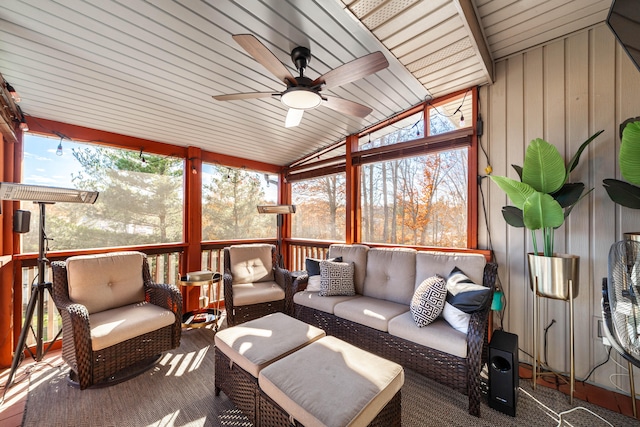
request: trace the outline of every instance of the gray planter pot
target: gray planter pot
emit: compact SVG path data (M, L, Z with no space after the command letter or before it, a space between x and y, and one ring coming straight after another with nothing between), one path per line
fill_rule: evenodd
M537 293L541 296L555 299L566 300L570 298L569 284L572 283L573 293L573 298L577 297L579 288L578 284L579 272L579 257L574 255L564 254L555 254L551 257L547 257L540 255L529 253L528 258L530 278L530 285L532 290L537 282Z

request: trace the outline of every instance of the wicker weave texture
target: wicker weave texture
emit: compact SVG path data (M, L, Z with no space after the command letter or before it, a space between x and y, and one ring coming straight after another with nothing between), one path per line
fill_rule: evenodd
M56 306L61 315L63 324L63 344L62 357L76 375L81 389L106 381L117 373L163 352L179 346L181 334L182 298L180 291L174 285L156 284L151 281L147 259L145 255L141 273L144 285L146 301L171 310L176 315L176 323L97 351L92 350L88 310L83 305L75 303L69 299L66 263L62 261L51 262L53 275L52 296Z
M232 364L230 359L216 347L214 350L215 356L215 395L218 396L220 391L224 392L231 401L245 414L252 424L257 425L258 398L259 388L257 379L236 364Z
M491 298L485 307L472 314L467 337L467 358L460 358L389 334L339 317L325 312L294 304L294 316L304 322L325 330L326 334L335 336L358 347L400 364L406 368L411 369L469 396L469 414L480 417L480 372L487 355L487 327ZM497 272L497 265L489 262L484 269L483 285L493 289Z
M277 284L285 290L285 298L281 300L241 306L235 306L233 303L233 278L231 271L229 248L224 248L224 273L223 277L225 306L227 323L230 327L243 323L247 321L256 319L275 312L283 312L290 314L292 305L284 303L292 301L292 282L291 275L289 271L278 266L276 247L272 244L272 263L274 271L274 277Z
M294 420L293 424L292 423L287 412L275 402L270 397L260 390L259 395L259 416L257 426L264 427L276 427L303 426L299 422ZM368 425L370 427L401 427L401 391L398 391L387 404Z

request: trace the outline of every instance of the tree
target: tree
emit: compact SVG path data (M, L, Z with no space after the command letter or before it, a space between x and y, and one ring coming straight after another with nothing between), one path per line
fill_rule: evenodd
M251 238L271 238L276 237L276 217L272 215L259 215L256 206L267 203L261 181L262 174L252 171L215 166L213 176L209 183L203 183L203 240L221 240Z
M57 250L80 248L122 246L182 241L183 183L183 163L181 159L147 154L143 156L133 151L90 146L72 149L72 154L83 169L76 174L71 174L75 188L99 191L99 197L94 205L61 203L47 206L46 225L47 235L53 237L49 248ZM38 233L31 233L23 242L23 251L29 252L38 250Z

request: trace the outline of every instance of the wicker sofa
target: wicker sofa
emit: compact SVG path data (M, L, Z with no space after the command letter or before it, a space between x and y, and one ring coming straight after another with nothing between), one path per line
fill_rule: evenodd
M354 263L354 274L355 296L320 296L319 292L306 290L309 276L303 275L293 282L293 314L298 319L322 329L327 333L416 371L469 396L469 413L480 417L480 372L487 355L487 326L491 298L478 310L471 314L467 334L455 329L441 317L425 327L417 327L410 311L410 304L415 290L424 280L437 274L446 278L456 265L474 282L493 290L497 271L496 263L487 263L482 254L454 252L417 251L403 248L370 248L364 245L348 245L336 244L329 247L328 258L342 257L342 261Z

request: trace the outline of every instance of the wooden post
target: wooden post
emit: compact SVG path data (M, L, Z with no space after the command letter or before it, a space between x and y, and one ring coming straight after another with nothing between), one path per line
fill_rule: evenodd
M201 149L196 147L188 147L184 170L185 178L185 182L183 220L183 235L187 245L181 261L180 270L180 275L186 275L186 273L201 270L201 252L202 230L201 214L202 212L202 170ZM189 287L183 287L183 312L195 310L199 308L200 287L194 286ZM196 173L192 173L195 167Z

